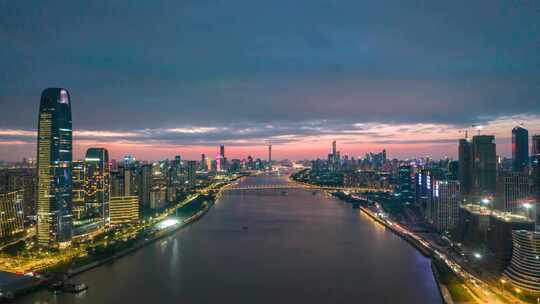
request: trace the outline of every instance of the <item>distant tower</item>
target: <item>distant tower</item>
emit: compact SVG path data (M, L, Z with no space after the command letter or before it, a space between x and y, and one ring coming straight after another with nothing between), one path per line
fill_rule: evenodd
M71 241L72 233L72 170L71 166L72 158L72 125L69 91L59 88L49 88L42 92L40 104L38 127L37 152L38 162L37 166L38 174L37 227L37 237L39 246L52 247L57 247Z
M223 144L221 145L220 146L220 156L223 158L225 158L225 148Z
M271 172L272 168L272 146L271 142L269 142L268 147L268 163L269 169Z
M514 172L523 172L527 171L529 162L528 139L528 130L518 126L512 129L512 166Z

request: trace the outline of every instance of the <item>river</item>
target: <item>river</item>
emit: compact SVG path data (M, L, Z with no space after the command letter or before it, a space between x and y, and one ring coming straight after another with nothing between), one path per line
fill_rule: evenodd
M66 294L54 295L45 290L20 298L17 303L270 303L399 303L430 304L442 302L430 268L430 261L404 241L349 205L323 194L300 189L287 191L286 195L279 190L264 190L244 192L234 191L226 193L202 219L170 236L154 243L114 262L94 269L77 276L74 280L86 283L91 288L78 295ZM287 183L286 177L258 176L245 179L240 184L249 185Z

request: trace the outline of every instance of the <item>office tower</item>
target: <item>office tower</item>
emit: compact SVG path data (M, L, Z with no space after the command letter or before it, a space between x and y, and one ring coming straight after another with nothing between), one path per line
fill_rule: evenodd
M108 223L109 214L110 182L110 173L108 151L104 148L89 148L86 153L85 162L86 166L85 179L85 203L87 211L94 217L102 220L104 225Z
M522 213L525 211L523 207L524 204L529 202L531 198L530 186L529 181L529 177L527 173L519 172L501 172L498 178L498 182L496 202L496 208L501 211L517 213Z
M430 168L426 168L421 170L416 174L415 179L415 198L416 204L419 208L423 214L427 221L432 218L432 213L433 205L432 207L433 185L434 180L432 172Z
M512 129L512 166L514 172L528 172L529 157L528 142L528 130L518 126Z
M135 167L131 166L132 167L124 167L123 173L124 181L123 180L124 189L123 196L133 196L137 195L137 172Z
M15 235L24 231L24 221L23 200L24 194L22 190L0 193L0 244L3 244L8 241Z
M269 142L268 149L268 158L269 170L272 171L272 146L271 142Z
M473 194L479 197L484 196L490 196L495 194L496 184L497 161L496 150L495 137L491 135L477 135L473 137L472 148L472 176Z
M540 293L540 264L539 260L540 244L540 232L536 232L523 230L517 230L512 232L513 247L510 265L504 272L504 276L516 287L529 292Z
M152 185L152 165L148 164L144 164L146 165L142 165L140 172L141 177L140 178L140 182L139 201L141 205L141 206L148 207L150 206L150 193Z
M125 189L124 184L124 167L119 165L118 170L110 172L110 182L111 188L110 193L111 197L113 196L117 197L118 196L125 196L124 193Z
M187 179L189 187L194 187L196 183L196 168L197 164L196 161L191 160L187 162Z
M153 185L150 191L150 201L149 205L150 209L159 209L164 208L167 202L166 200L167 192L167 187L160 183L158 183Z
M203 153L202 155L201 153L200 169L201 171L206 172L208 171L207 160L206 155Z
M85 195L85 165L83 161L72 161L72 185L73 183L72 192L72 212L75 219L80 219L86 216Z
M133 223L137 223L139 219L139 201L137 196L123 196L119 197L111 197L109 202L110 214L110 225L119 225Z
M223 144L221 145L220 146L220 153L219 155L223 158L225 158L225 148Z
M532 136L532 141L531 158L532 168L531 172L532 188L533 194L536 201L536 223L540 230L540 135L537 134Z
M460 184L461 194L463 198L468 199L472 192L472 144L467 138L459 140L459 152L458 150L459 158L459 167L458 171Z
M440 232L450 231L452 229L457 225L458 221L460 202L460 186L459 181L451 180L437 181L434 182L433 191L433 198L432 223L435 228Z
M37 225L37 239L40 246L50 247L63 246L70 242L72 235L72 173L71 169L72 153L72 127L70 101L68 90L58 88L50 88L43 91L41 96L38 126L37 160L38 176Z
M399 182L397 194L402 202L408 204L414 202L414 195L412 185L413 187L412 180L412 167L409 165L403 165L399 167Z
M35 168L10 168L0 172L0 191L9 192L20 190L23 190L23 207L25 216L36 216L36 198L37 178Z

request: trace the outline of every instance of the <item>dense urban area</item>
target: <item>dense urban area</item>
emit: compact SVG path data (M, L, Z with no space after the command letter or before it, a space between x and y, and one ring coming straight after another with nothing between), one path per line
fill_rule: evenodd
M432 260L433 271L446 303L538 303L540 296L540 212L540 135L529 136L527 129L519 125L507 132L512 133L512 159L498 156L494 136L485 134L490 130L476 130L477 134L457 140L458 160L447 158L437 160L427 157L408 159L389 159L386 150L355 158L339 151L337 141L332 142L331 152L323 159L289 161L272 159L272 144L267 144L267 158L228 159L224 145L218 146L215 158L202 154L199 160L185 160L179 155L160 161L143 161L129 155L120 160L110 159L107 149L100 147L88 148L84 159L73 160L70 96L66 89L53 88L44 90L41 98L37 136L37 158L13 162L0 162L0 231L1 245L0 268L3 277L0 295L5 301L40 288L48 288L53 292L79 292L89 287L82 283L70 283L70 278L84 271L120 257L195 221L212 207L223 191L230 189L251 190L235 187L237 181L247 176L263 174L291 174L287 186L266 185L261 188L283 191L294 188L325 192L348 203L408 242Z

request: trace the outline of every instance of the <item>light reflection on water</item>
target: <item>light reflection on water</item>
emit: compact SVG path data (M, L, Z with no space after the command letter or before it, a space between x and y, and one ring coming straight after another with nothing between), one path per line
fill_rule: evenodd
M381 225L347 204L320 193L302 190L289 190L285 196L279 191L265 190L260 192L228 193L199 221L177 233L114 262L80 275L75 279L90 286L86 293L77 295L64 294L56 296L44 291L22 299L21 303L209 303L215 302L236 303L417 303L440 303L440 297L431 273L429 261L404 241L389 232ZM247 185L284 183L286 178L261 176L240 182Z

